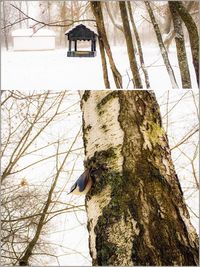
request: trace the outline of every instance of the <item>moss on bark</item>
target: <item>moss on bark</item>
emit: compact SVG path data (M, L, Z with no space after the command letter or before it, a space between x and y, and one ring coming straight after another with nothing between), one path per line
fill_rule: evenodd
M93 157L89 158L85 164L86 168L92 168L91 176L94 182L92 188L86 197L86 203L87 211L91 207L88 220L88 228L92 238L91 253L93 260L93 265L121 265L125 266L134 265L198 265L198 245L197 236L192 227L189 220L189 215L184 202L182 193L172 161L166 135L163 129L158 105L153 92L149 91L120 91L117 95L120 107L118 117L118 121L124 134L121 145L109 147L105 150L95 152ZM118 172L115 168L116 162L121 162L123 166ZM118 157L122 157L124 161L118 161ZM102 102L106 104L107 100Z

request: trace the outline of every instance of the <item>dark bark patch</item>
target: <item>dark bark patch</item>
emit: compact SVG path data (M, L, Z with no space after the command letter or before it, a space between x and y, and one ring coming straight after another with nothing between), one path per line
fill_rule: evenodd
M122 153L124 158L123 167L123 180L122 184L124 193L121 199L120 205L128 208L139 229L139 235L133 235L132 260L134 265L191 265L197 262L197 251L190 243L185 223L182 218L181 211L187 215L187 211L182 196L182 192L173 167L172 161L170 161L170 153L165 133L160 130L162 124L160 119L159 110L152 112L154 107L158 107L154 97L151 93L134 91L126 93L119 92L120 112L118 119L124 134ZM151 150L145 149L144 142L150 141L152 145ZM162 159L168 162L169 166L167 171ZM141 129L145 129L145 138L142 137ZM155 162L159 160L159 164Z
M116 245L113 244L105 240L106 238L106 236L101 235L97 235L96 240L97 258L97 265L102 266L107 266L113 261L113 257L115 257L116 253ZM101 230L100 228L99 230ZM102 245L103 243L103 247Z
M100 109L107 103L112 99L118 96L118 91L112 91L112 92L107 94L97 105L97 109L99 110Z
M109 184L113 185L118 183L119 174L108 167L109 163L110 160L114 160L116 157L115 148L112 147L108 149L96 152L95 152L93 157L89 159L84 163L86 169L90 169L91 170L90 174L93 181L94 182L92 188L90 192L87 196L88 199L97 194L101 192L106 185Z
M86 103L89 98L91 93L90 90L85 90L84 95L83 93L82 100L84 100Z

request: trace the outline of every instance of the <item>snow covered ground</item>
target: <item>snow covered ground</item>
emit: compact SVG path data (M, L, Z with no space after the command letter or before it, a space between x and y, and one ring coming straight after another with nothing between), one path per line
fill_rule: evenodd
M102 71L100 54L98 50L96 58L71 58L67 57L67 49L58 49L51 51L24 51L18 52L2 50L1 69L2 84L1 85L2 90L33 90L37 89L44 90L66 90L73 89L77 90L86 89L105 89L104 85ZM158 48L148 46L143 49L145 61L149 74L151 87L152 89L165 90L171 89L170 81L159 50ZM123 77L123 89L132 88L132 83L129 83L129 79L127 73L131 76L126 48L124 47L112 47L113 55L117 66ZM175 48L171 48L169 54L170 61L174 70L179 86L181 87L180 75L178 65ZM194 70L192 64L190 52L188 48L189 62L193 87L193 88L197 88L196 80ZM115 87L111 72L109 67L109 73L112 89L116 88Z

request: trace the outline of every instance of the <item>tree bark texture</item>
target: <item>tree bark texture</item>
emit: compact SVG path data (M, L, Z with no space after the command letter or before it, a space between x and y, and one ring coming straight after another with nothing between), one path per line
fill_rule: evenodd
M105 88L110 89L110 85L108 72L106 58L104 47L104 44L101 38L99 38L99 47L101 56L102 68L103 72L103 76L104 80ZM100 36L99 30L98 33Z
M174 28L177 53L178 60L180 71L182 83L182 87L188 89L192 88L191 83L189 68L188 64L186 51L185 44L184 35L182 27L182 22L180 17L176 9L176 5L173 4L176 2L170 1L169 2L169 6L172 17Z
M141 67L144 74L146 86L148 88L150 88L150 85L149 78L147 70L145 66L144 59L143 55L142 46L139 35L137 29L134 19L132 11L131 2L129 1L127 1L127 4L129 12L130 19L134 33L137 45L138 51L139 56L140 60Z
M167 70L172 86L173 89L178 88L178 87L174 73L174 72L171 65L169 60L167 51L164 45L161 33L159 27L157 23L150 4L148 1L145 1L145 4L150 18L153 25L154 29L158 42L163 60Z
M91 177L94 183L86 198L86 207L88 218L89 244L93 265L133 266L150 265L198 265L198 240L196 232L191 224L188 212L183 198L183 194L172 162L167 138L162 126L158 104L152 91L108 91L85 91L81 101L81 105L83 113L83 133L85 152L85 168L92 168Z
M129 23L128 14L126 8L126 4L124 1L120 1L119 4L121 15L122 20L123 24L124 34L126 41L128 54L130 65L133 77L133 84L135 88L143 88L141 79L137 64L135 53L134 49L133 44L132 36Z
M91 3L90 1L91 8L96 20L97 27L99 34L99 38L101 38L104 45L105 50L109 60L110 65L113 75L115 83L117 88L122 88L122 79L121 75L118 70L115 64L110 47L107 36L105 28L103 15L101 5L102 4L101 2L93 1Z
M171 43L174 38L175 34L174 30L175 29L171 28L172 20L171 13L169 9L169 13L168 11L166 18L166 23L164 31L167 35L164 41L164 44L167 50L168 50ZM194 1L190 1L186 3L185 2L186 10L189 12L192 8L193 7L195 2Z
M193 63L196 75L198 86L199 84L199 36L197 27L192 17L184 6L180 1L176 1L175 0L174 5L176 8L176 9L184 23L187 29L189 36L191 48Z

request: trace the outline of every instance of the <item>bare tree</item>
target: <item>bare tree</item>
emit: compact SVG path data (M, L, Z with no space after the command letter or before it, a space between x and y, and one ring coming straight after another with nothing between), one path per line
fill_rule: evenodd
M163 58L167 71L169 75L170 80L172 85L172 88L178 88L178 87L174 73L173 69L172 68L169 60L167 51L164 45L161 33L159 27L157 23L151 7L151 4L147 1L145 1L145 4L150 17L152 23L155 31L158 42L160 48L161 54Z
M108 56L109 61L112 72L115 82L117 88L122 88L122 79L121 75L118 70L113 59L112 52L108 41L104 23L104 20L101 6L101 2L93 1L91 3L90 1L92 11L95 17L98 30L99 34L99 38L101 38L103 42L107 56Z
M94 265L183 265L198 265L198 240L196 232L191 224L177 175L172 161L167 137L163 128L158 105L153 92L147 91L126 91L99 92L91 91L85 93L82 98L82 105L84 125L84 135L86 162L86 168L92 167L97 173L92 176L94 183L92 189L86 198L86 205L88 217L88 225L90 240L90 252Z
M102 67L103 72L103 76L104 80L105 88L109 89L110 88L110 84L109 79L107 66L106 57L104 44L102 38L101 39L100 35L101 34L98 29L98 33L99 37L98 39L99 41L99 45L101 57Z
M197 27L192 17L184 6L180 1L176 1L174 4L174 8L176 8L176 9L184 23L187 29L189 36L191 48L192 55L194 68L195 69L196 77L198 85L199 85L199 36Z
M175 37L176 46L179 65L182 82L182 87L187 89L192 87L191 84L190 75L187 58L185 44L184 36L183 32L181 19L176 9L176 5L174 5L174 2L169 2L169 6L171 13L174 27Z
M198 160L197 152L199 145L198 134L199 130L198 119L199 121L198 98L198 92L188 90L180 94L172 92L168 92L164 93L162 97L158 99L159 103L160 103L163 121L163 125L167 132L169 140L170 145L170 149L172 156L176 169L177 174L179 178L186 202L191 218L193 225L197 227L199 219L198 210L198 206L194 204L198 195L199 187L198 179L196 179L198 176ZM185 109L184 114L182 111L186 105L190 106L190 109Z
M47 238L51 223L54 218L68 212L78 211L76 212L84 211L84 205L75 205L61 201L62 197L66 190L66 185L74 171L73 165L64 183L60 181L65 170L66 161L73 157L75 162L80 153L81 147L74 149L74 147L80 137L80 129L73 139L66 138L66 135L58 137L50 137L48 133L50 133L53 126L65 117L70 112L70 105L65 106L65 102L68 98L68 92L34 92L26 93L15 91L4 92L2 102L2 122L3 126L2 141L2 196L1 194L2 216L1 226L2 232L2 262L6 265L27 265L37 261L42 264L45 257L51 258L52 257L57 258L55 245L50 244ZM38 170L39 176L34 177L31 173ZM47 165L49 170L44 171ZM43 255L42 259L39 254Z
M132 11L131 3L129 0L127 3L130 19L134 33L138 49L138 52L140 60L141 67L144 74L146 86L148 88L150 88L149 78L147 70L145 66L143 53L142 48L142 46L138 32L134 19Z
M62 170L70 152L73 146L76 141L79 134L80 133L78 133L73 142L70 149L69 150L66 154L59 167L59 161L56 162L56 167L57 171L51 187L48 193L47 200L46 198L45 204L40 216L35 233L33 237L28 244L24 251L19 260L19 265L21 266L25 266L29 265L29 260L37 243L40 236L40 234L44 225L47 223L47 214L52 201L53 194L55 190L60 174ZM58 144L58 151L59 149L59 142Z
M122 20L123 24L124 33L126 41L128 54L129 58L130 66L132 72L133 78L133 84L135 88L141 88L143 87L138 68L136 59L135 50L134 50L132 37L129 23L127 10L126 7L126 3L122 1L120 1L119 4L121 15Z
M118 21L120 15L119 3L103 3L98 1L86 2L76 1L48 3L50 1L40 1L45 6L44 10L41 8L41 13L44 13L44 18L31 17L27 10L28 4L26 2L26 7L24 12L24 4L19 6L9 1L7 5L18 14L13 18L9 17L3 24L3 30L5 34L5 42L8 30L20 23L28 22L31 20L35 27L36 31L44 27L52 27L60 33L60 44L63 45L64 37L64 30L78 22L96 23L97 29L99 36L99 45L101 57L104 82L106 88L110 88L111 84L109 80L108 65L111 69L115 84L117 88L122 88L122 76L116 64L114 57L114 50L110 45L113 39L117 40L118 44L125 41L127 45L130 65L133 78L129 76L129 84L131 80L135 83L135 87L141 88L141 78L139 74L140 69L137 64L134 46L135 41L131 40L135 35L139 52L140 65L145 77L146 87L150 88L147 71L144 65L145 57L143 57L141 40L146 38L143 33L141 35L135 24L133 13L130 9L131 5L127 3L130 21L126 15L127 14L126 5L123 11L123 23L126 29L125 35L123 37L124 27ZM157 20L163 27L163 24L169 29L171 25L172 18L167 5L145 1L146 9L144 9L144 4L135 4L136 8L140 8L145 15L141 15L142 19L142 24L153 24L161 54L169 76L173 88L178 88L176 78L172 67L170 63L167 51L163 41L159 26ZM187 3L183 5L183 10L178 11L177 6L179 4L176 0L176 11L184 22L189 26L191 24L189 31L190 40L193 57L193 62L196 72L198 78L198 40L198 34L195 23L188 11L190 6L194 6L194 4ZM183 82L183 88L190 88L191 80L190 82L186 58L186 54L184 51L182 55L185 54L184 60L179 60L181 73ZM167 18L166 23L160 23L162 22L161 15L166 10ZM48 9L51 7L56 12L51 12L50 19L48 19ZM130 23L132 24L134 35L130 35ZM183 49L183 43L180 47L180 37L179 39L179 51ZM151 22L146 16L147 9ZM155 20L154 13L160 17ZM110 29L110 33L107 27L112 22ZM181 54L177 53L178 58L181 58ZM151 32L148 32L148 35L151 39ZM152 6L156 9L153 12ZM123 6L123 0L120 5ZM155 66L154 63L149 66ZM179 31L181 26L179 24ZM118 34L120 38L118 39Z
M164 33L167 34L164 40L164 43L167 49L168 50L171 43L175 36L174 28L172 26L172 20L171 13L169 9L168 5L166 5L165 10L165 18L164 29ZM195 1L189 1L184 3L186 8L188 12L195 8Z

